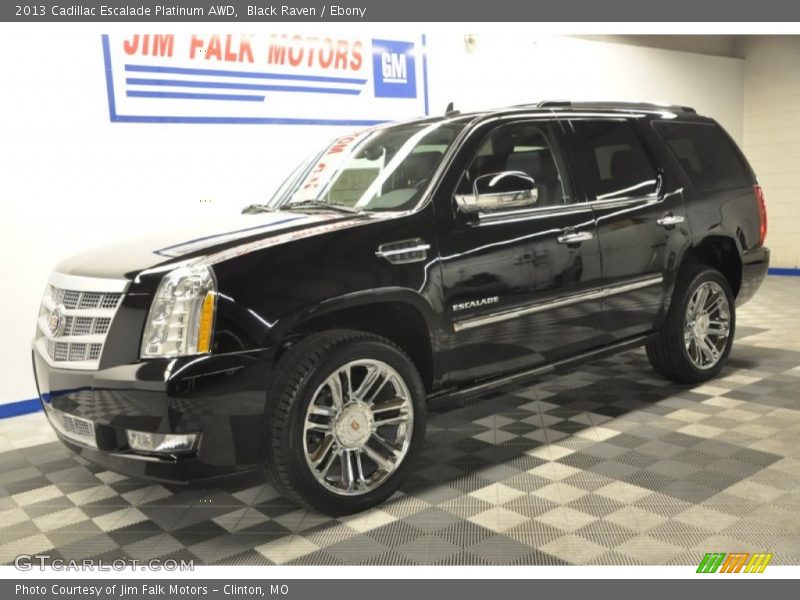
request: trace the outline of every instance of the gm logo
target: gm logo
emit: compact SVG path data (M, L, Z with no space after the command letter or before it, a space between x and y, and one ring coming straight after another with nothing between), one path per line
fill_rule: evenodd
M374 87L375 97L394 98L416 98L417 94L415 64L414 43L408 42L372 39L373 59Z

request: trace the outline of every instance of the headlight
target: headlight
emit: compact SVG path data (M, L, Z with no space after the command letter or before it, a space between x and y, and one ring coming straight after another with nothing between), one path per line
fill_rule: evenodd
M145 329L140 353L142 358L168 357L210 353L216 303L216 283L211 269L207 267L182 267L171 272L162 279L150 309Z

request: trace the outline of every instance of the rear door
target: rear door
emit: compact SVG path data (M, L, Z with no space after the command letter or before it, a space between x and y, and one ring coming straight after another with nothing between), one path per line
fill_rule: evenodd
M604 118L570 118L571 147L582 170L589 202L595 217L602 261L603 301L599 327L606 343L620 340L653 330L663 306L670 273L681 255L679 251L689 240L682 189L666 172L655 148L646 138L654 133L642 123L643 118L608 117Z

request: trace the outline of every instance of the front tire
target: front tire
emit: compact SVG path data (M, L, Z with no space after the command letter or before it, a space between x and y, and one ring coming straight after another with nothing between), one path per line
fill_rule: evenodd
M275 370L276 380L269 393L266 417L265 467L280 491L287 499L331 515L359 512L382 502L397 490L412 467L423 441L426 418L426 397L419 373L409 357L398 347L384 338L355 331L337 330L312 335L296 344L279 362Z
M658 331L646 344L647 355L654 369L665 378L681 383L699 383L715 377L724 365L732 346L735 329L735 307L733 294L726 278L718 271L705 265L693 264L681 273L680 281L676 285L671 303L663 324Z

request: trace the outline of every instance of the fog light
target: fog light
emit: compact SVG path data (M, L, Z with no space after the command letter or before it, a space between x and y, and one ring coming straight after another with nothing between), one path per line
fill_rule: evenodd
M128 443L131 449L135 451L151 453L162 453L167 454L187 452L194 449L198 434L194 433L180 434L164 434L143 432L128 430L126 431Z

